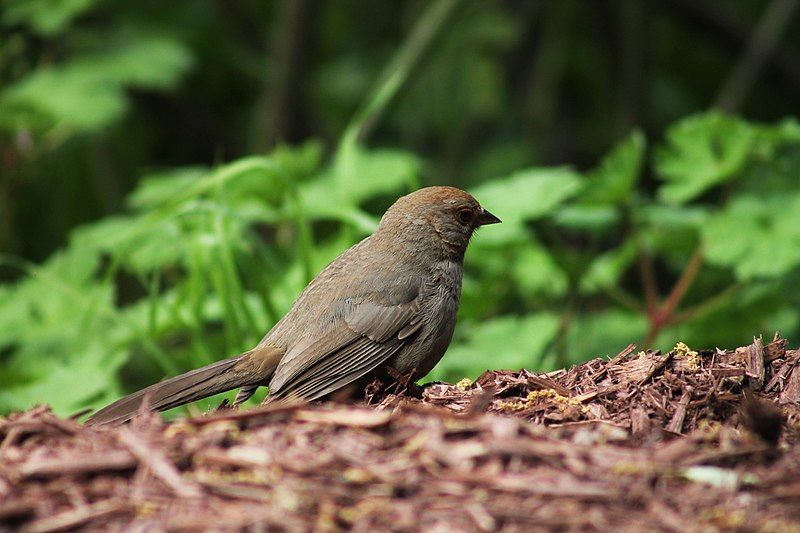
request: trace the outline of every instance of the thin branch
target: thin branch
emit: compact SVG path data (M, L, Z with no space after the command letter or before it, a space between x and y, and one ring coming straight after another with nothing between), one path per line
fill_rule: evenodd
M419 19L408 38L389 64L382 75L378 84L364 104L356 113L346 129L341 141L341 146L348 146L362 141L406 82L413 68L417 65L453 12L459 0L439 0L429 6Z
M639 265L640 273L646 300L646 307L648 315L652 315L655 311L658 305L658 298L656 286L655 276L652 263L652 259L650 255L644 252L639 254Z
M667 321L672 319L675 310L696 278L703 263L703 257L702 248L698 247L694 252L683 272L664 302L661 308L661 316Z
M786 29L791 21L800 2L800 0L773 0L766 9L751 36L746 49L738 63L725 82L715 102L716 107L728 112L733 112L739 109L749 93L759 74L775 50Z
M648 332L643 343L644 347L649 347L654 341L660 331L667 325L675 321L674 312L677 307L696 278L703 263L702 247L697 247L684 270L667 297L659 307L653 310L649 315L650 324Z
M685 322L700 317L713 311L729 301L733 297L742 289L742 285L735 284L726 288L716 295L690 308L684 310L674 315L674 322L679 323Z
M624 0L619 5L617 13L619 26L617 32L617 37L619 53L619 71L617 75L616 108L615 114L616 118L615 130L618 137L622 136L638 123L638 118L641 111L645 62L645 53L646 35L645 26L647 18L646 11L648 4L639 0Z
M751 34L751 26L747 17L742 14L736 7L740 5L726 0L707 0L702 2L695 0L678 0L674 2L670 2L670 6L680 8L689 18L695 18L701 23L706 24L724 40L724 45L728 46L730 41L746 41ZM775 49L769 59L773 67L790 82L796 86L800 86L800 57L792 50L783 45Z
M253 134L255 152L266 152L276 144L291 136L296 101L299 96L300 71L303 63L308 22L311 10L307 0L283 0L278 7L277 20L277 30L274 40L270 45L271 71L260 105L262 111L256 114L256 122Z
M627 291L619 287L605 287L604 292L617 303L631 311L637 313L645 313L646 311L645 306L635 297Z

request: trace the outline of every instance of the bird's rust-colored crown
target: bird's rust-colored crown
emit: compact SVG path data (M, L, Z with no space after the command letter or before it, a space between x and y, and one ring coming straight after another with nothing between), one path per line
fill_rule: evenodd
M458 188L447 186L433 186L420 189L405 196L399 199L398 203L402 201L417 204L435 204L458 200L469 202L477 202L470 194Z

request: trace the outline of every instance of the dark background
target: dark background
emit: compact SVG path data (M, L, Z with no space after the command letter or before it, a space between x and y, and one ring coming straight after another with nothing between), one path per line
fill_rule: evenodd
M90 2L57 30L43 35L20 14L30 2L6 2L0 77L5 87L47 66L101 53L116 43L147 35L164 36L183 57L161 88L133 87L125 91L125 112L86 131L70 131L52 147L30 139L30 124L16 122L3 128L0 249L36 260L45 259L77 224L119 211L141 173L158 167L217 163L268 150L278 142L296 143L313 137L334 148L343 130L427 3L412 1L231 1L166 2L154 1ZM793 18L795 1L564 1L462 2L370 136L371 144L406 148L430 162L425 182L468 186L524 166L564 164L587 168L635 126L656 139L672 121L714 105L724 105L752 119L774 121L800 109L800 33ZM736 75L758 23L772 23L776 47L740 80ZM56 12L58 2L42 2ZM39 18L50 16L44 6Z

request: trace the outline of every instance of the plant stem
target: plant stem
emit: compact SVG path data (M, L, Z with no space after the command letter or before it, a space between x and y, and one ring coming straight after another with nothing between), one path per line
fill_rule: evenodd
M661 312L663 317L668 320L672 318L675 310L685 295L686 292L696 278L703 263L703 258L702 247L698 247L693 253L686 267L661 307Z
M693 253L683 272L662 304L649 313L650 323L650 327L647 335L643 343L645 347L649 347L663 327L675 321L675 310L682 300L689 288L696 278L703 263L703 258L702 247L698 246Z
M756 26L741 58L726 80L715 103L716 107L728 112L738 111L766 62L770 59L786 29L791 21L798 6L798 0L773 0L767 7Z
M607 287L603 290L608 296L614 300L620 305L633 312L638 313L643 313L645 310L641 302L635 297L627 291L618 287Z
M640 253L639 260L640 273L645 294L646 302L646 309L648 314L650 315L655 312L658 304L658 298L656 289L656 285L651 256L646 253Z
M727 302L739 292L743 287L739 284L734 284L726 288L716 295L700 303L693 307L684 310L674 315L674 321L677 323L688 321L711 312Z
M364 139L390 103L407 81L412 70L416 66L452 13L460 0L439 0L430 5L420 17L403 45L383 72L377 85L362 107L357 111L345 130L340 145L340 153L346 147L351 147Z

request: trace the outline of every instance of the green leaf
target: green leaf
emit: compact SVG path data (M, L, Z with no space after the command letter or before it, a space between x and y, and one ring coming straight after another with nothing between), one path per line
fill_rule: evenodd
M353 226L363 233L371 233L377 226L377 219L361 210L359 206L366 201L384 195L396 195L398 191L415 188L421 165L419 159L409 153L397 150L367 150L358 146L343 146L333 169L324 173L314 180L307 183L298 191L302 208L308 217L313 220L326 219L340 220Z
M63 363L48 362L40 358L39 363L44 370L38 379L3 388L0 392L0 410L5 411L27 409L41 403L48 402L56 413L65 416L71 414L87 405L94 397L105 396L108 392L109 384L114 382L114 376L127 357L125 351L117 350L113 353L108 353L109 347L102 342L91 342L82 350L75 349L68 361Z
M693 230L698 230L707 221L709 214L709 207L699 206L679 206L658 204L642 205L637 212L638 221L650 227L654 227L658 231Z
M628 202L638 180L644 158L646 143L644 135L639 131L635 131L627 138L618 144L601 162L599 167L587 174L587 184L579 199L582 203L595 204L623 204Z
M126 87L136 87L148 89L164 89L172 86L191 64L191 56L187 48L177 41L158 37L140 38L127 43L111 45L107 51L91 57L83 57L57 66L39 69L6 88L0 94L0 122L11 128L18 129L34 124L44 131L73 130L79 132L95 131L119 119L127 109Z
M627 270L636 258L637 248L634 240L629 240L621 246L598 256L592 260L580 281L580 291L585 294L592 294L614 286L618 283L619 279Z
M91 131L96 130L120 118L126 109L126 103L121 89L118 84L108 83L92 71L88 71L80 65L40 69L5 89L0 95L0 111L4 116L1 121L12 128L19 129L28 124L38 125L41 130L67 128L79 131Z
M505 369L538 368L545 351L554 338L558 331L559 320L554 314L544 312L520 316L504 316L461 326L467 333L466 339L451 346L444 358L426 379L447 379L455 381L464 377L475 377L486 369Z
M698 244L701 228L710 215L708 206L678 206L659 204L653 204L640 207L635 214L637 223L640 227L640 237L643 244L650 253L660 252L668 256L674 256L679 255L684 258L687 253L691 253Z
M72 20L89 10L95 4L97 0L6 0L4 7L4 12L2 18L4 24L9 25L26 24L33 28L40 36L52 36L64 30Z
M534 168L517 172L506 178L492 180L472 189L471 192L482 205L501 219L503 223L486 232L486 240L495 243L502 243L516 240L525 235L524 226L525 221L535 220L554 213L565 201L574 196L581 190L583 177L575 171L562 167Z
M75 63L89 72L95 73L109 82L116 82L123 86L154 90L161 90L170 88L178 81L179 77L191 67L193 61L191 52L184 44L177 40L158 36L139 36L135 38L111 48L104 54L98 57Z
M420 160L406 151L385 149L369 150L355 145L344 147L346 153L340 155L337 164L331 183L326 183L327 179L321 181L316 189L312 186L311 190L302 192L307 205L319 206L325 203L336 203L331 201L331 194L335 194L336 201L355 206L364 201L382 194L395 193L399 190L413 188L420 170Z
M743 167L754 146L756 138L756 130L744 121L712 112L687 118L670 127L666 135L666 143L657 149L655 155L655 169L665 183L659 189L659 197L669 203L679 204L692 200L713 187L736 177Z
M562 206L553 216L555 223L561 227L578 230L590 231L593 233L598 233L604 231L608 231L618 226L621 219L621 214L619 209L610 205L597 205L574 204Z
M541 296L554 297L560 297L566 293L569 281L565 272L556 262L547 249L534 241L529 245L525 246L514 258L512 265L512 274L522 294L535 297Z
M137 187L127 198L127 205L136 210L150 209L174 200L189 187L207 175L210 171L203 167L184 167L182 168L146 175L139 180Z
M743 196L735 199L723 210L709 219L703 228L703 241L707 260L712 264L732 268L739 279L750 280L757 278L776 278L786 274L800 265L800 194L781 196L782 197L761 198L754 196Z
M592 357L612 357L628 344L644 337L648 324L645 316L627 311L616 309L583 314L573 321L572 326L569 330L567 340L569 362L574 363L584 361Z

